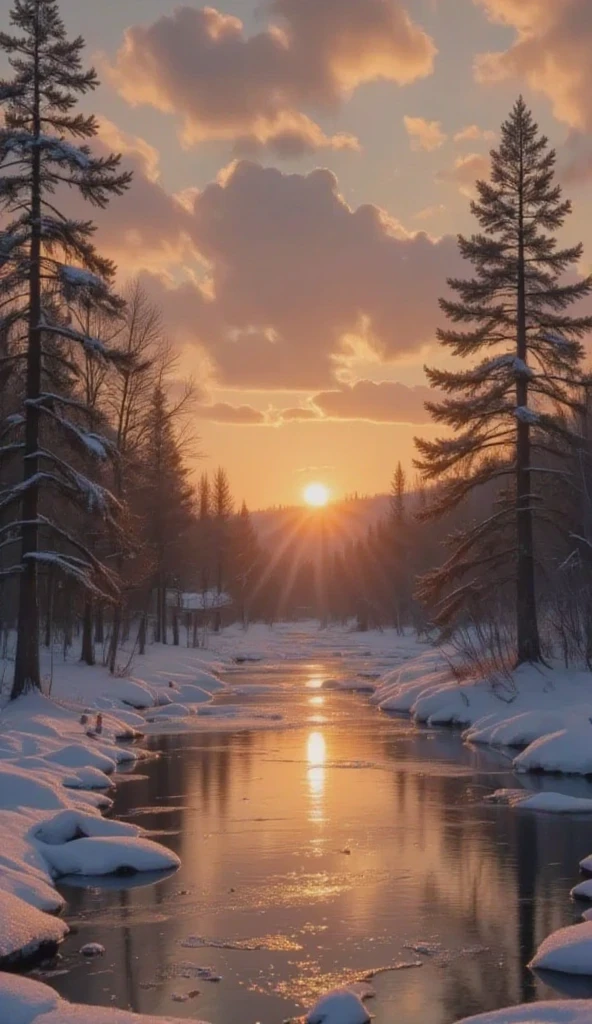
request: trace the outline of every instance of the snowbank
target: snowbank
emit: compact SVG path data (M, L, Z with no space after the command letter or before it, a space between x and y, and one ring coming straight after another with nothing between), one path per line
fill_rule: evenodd
M457 1024L592 1024L592 1000L557 1000L549 1002L537 1002L524 1004L463 1019Z
M168 1017L140 1016L134 1013L108 1008L73 1004L61 999L53 989L37 981L8 974L0 974L0 1021L4 1024L178 1024L178 1021Z
M42 912L57 913L65 903L54 887L54 878L67 873L102 875L108 872L165 870L178 866L178 859L165 848L140 837L138 826L104 819L100 812L113 802L103 793L113 785L113 774L119 762L133 763L143 752L116 745L114 737L129 734L129 724L118 718L115 708L99 719L88 711L88 700L57 703L33 692L6 706L0 714L0 958L29 958L39 948L55 946L68 930L65 923Z
M529 966L535 968L556 971L562 973L592 976L592 921L585 922L559 929L546 938L541 944Z
M67 924L58 918L44 913L9 892L0 891L0 967L4 968L18 961L24 962L41 953L52 955L69 930ZM3 1018L0 1012L0 1020L8 1020L11 1018Z
M384 711L410 714L415 721L432 726L440 725L459 726L465 729L463 737L467 742L522 749L513 762L516 771L592 775L592 698L589 672L523 665L513 673L512 678L499 682L478 678L458 682L450 667L451 652L444 649L425 651L402 666L384 674L370 700Z

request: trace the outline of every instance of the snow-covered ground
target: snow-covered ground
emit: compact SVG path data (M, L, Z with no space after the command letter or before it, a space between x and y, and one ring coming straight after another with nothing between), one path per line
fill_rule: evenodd
M468 742L518 750L513 756L513 765L518 772L538 772L592 775L592 692L590 672L524 665L517 669L510 680L494 685L482 677L458 682L450 668L451 653L441 649L427 649L400 669L396 668L382 676L371 699L384 711L410 714L415 721L433 726L444 725L464 728L463 738Z

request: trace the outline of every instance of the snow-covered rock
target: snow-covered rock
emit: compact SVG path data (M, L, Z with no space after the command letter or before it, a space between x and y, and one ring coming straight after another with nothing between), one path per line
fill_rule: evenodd
M570 893L571 898L579 900L592 901L592 879L588 879L574 886Z
M519 1005L462 1019L458 1024L592 1024L592 1000L556 1000L548 1002L536 1002Z
M586 921L582 923L562 928L554 932L542 942L529 966L535 968L550 970L565 973L592 976L592 921Z
M361 994L352 987L335 990L321 997L307 1015L305 1019L307 1024L369 1024L371 1018L363 1003L363 997L367 998L372 994L372 990L368 987Z
M69 931L65 922L59 918L44 913L9 892L0 891L0 967L30 959L42 951L51 954Z
M147 839L132 837L97 836L77 839L60 845L48 844L43 848L43 854L49 865L54 876L77 875L98 876L117 873L156 872L174 869L180 867L180 861L176 854L162 846Z

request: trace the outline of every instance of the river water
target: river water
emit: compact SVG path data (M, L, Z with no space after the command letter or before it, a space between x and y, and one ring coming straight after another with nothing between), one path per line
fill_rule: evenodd
M553 929L577 921L581 910L569 901L569 889L578 879L578 860L592 851L592 819L537 815L483 802L495 788L520 785L503 754L467 749L455 732L414 728L408 720L380 715L362 696L321 688L322 681L336 675L336 663L294 664L275 670L253 668L240 674L241 702L250 702L256 711L280 705L293 727L250 731L191 733L151 737L147 744L162 756L141 764L117 788L113 814L138 823L181 856L182 869L170 877L136 887L118 879L113 887L63 885L73 932L64 945L59 971L46 980L68 999L220 1024L277 1024L303 1013L321 992L384 967L373 979L376 996L370 1007L377 1024L449 1024L461 1016L535 998L555 998L558 989L525 968L537 944ZM530 779L527 785L591 796L588 782ZM79 955L80 946L92 940L105 946L105 956L88 962ZM207 980L200 969L209 967L221 980Z

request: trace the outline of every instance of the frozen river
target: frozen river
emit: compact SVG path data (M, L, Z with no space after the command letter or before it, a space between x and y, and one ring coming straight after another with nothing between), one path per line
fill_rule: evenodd
M118 785L113 814L140 824L179 854L183 863L179 873L150 885L85 888L62 886L74 931L64 945L60 972L47 980L69 999L222 1024L277 1024L302 1014L317 995L345 981L388 967L373 978L376 997L369 1006L377 1024L451 1024L460 1016L521 1001L557 995L547 980L536 979L525 966L539 942L554 929L577 920L581 911L568 900L580 857L592 852L592 820L546 816L483 803L495 788L520 785L503 755L466 749L456 733L415 728L406 720L381 715L360 696L323 688L323 681L342 672L342 662L288 664L280 670L254 667L228 678L245 692L231 700L249 701L257 711L281 707L293 727L258 731L190 733L153 737L147 742L162 755L135 768L137 774ZM546 781L545 788L591 796L589 783ZM84 962L78 949L90 940L105 945L103 958ZM200 969L209 967L221 980L207 980Z

